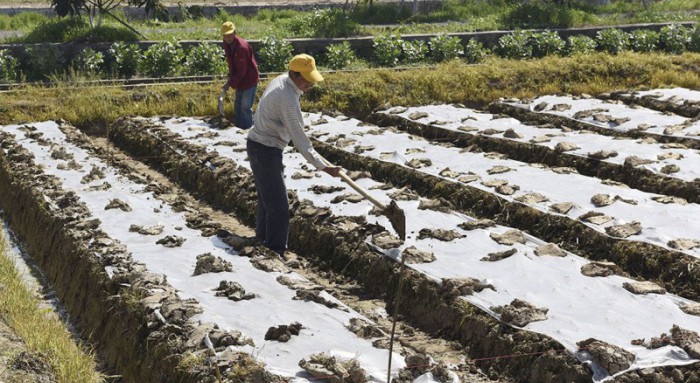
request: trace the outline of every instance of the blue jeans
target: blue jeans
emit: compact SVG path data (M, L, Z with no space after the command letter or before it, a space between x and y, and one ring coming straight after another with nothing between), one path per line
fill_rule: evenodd
M253 111L252 109L256 94L257 84L247 90L240 90L236 89L235 93L234 108L235 121L234 122L237 127L244 129L249 129L253 124Z
M283 256L286 249L289 229L289 205L286 187L283 176L284 168L283 161L283 150L267 146L247 139L247 152L255 183L257 194L256 239L267 247Z

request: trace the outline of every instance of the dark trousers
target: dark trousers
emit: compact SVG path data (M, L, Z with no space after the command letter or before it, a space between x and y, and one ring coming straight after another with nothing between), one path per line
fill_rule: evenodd
M247 139L247 152L253 174L257 192L256 239L282 256L286 249L289 227L289 205L286 187L283 176L283 151L277 148L269 147Z

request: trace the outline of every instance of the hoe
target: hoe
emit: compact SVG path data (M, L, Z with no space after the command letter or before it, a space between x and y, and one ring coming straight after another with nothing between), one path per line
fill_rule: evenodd
M342 179L345 182L361 195L372 203L382 211L382 214L388 218L392 226L399 236L401 240L405 240L406 231L406 227L405 225L406 219L404 211L392 200L388 207L370 195L367 190L366 190L352 180L345 172L341 171L339 175Z

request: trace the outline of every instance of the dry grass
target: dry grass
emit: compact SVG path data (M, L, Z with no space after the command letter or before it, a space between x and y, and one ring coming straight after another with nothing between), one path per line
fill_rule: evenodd
M377 108L393 105L422 105L434 103L461 103L470 107L481 108L502 97L524 97L563 92L576 94L587 93L592 95L613 90L678 86L694 89L700 88L700 53L686 53L680 56L628 53L612 56L603 53L577 57L553 57L537 60L508 60L493 58L480 65L467 65L457 62L403 71L380 69L349 73L328 73L324 83L302 98L304 110L323 111L339 111L351 116L361 118ZM103 87L58 85L48 88L29 87L3 95L4 100L0 106L0 124L47 120L64 119L81 128L103 128L120 116L133 114L145 116L160 115L211 116L216 114L216 101L221 83L165 85L151 86L139 89L124 89L117 87ZM262 82L258 88L258 96L262 93L266 84Z
M105 381L103 376L97 372L95 359L91 352L85 350L75 343L73 338L59 318L51 311L40 308L40 301L27 287L15 267L14 263L7 255L8 243L0 230L0 286L2 286L2 299L0 299L0 312L7 323L25 343L28 350L45 355L54 372L57 381L61 383L88 383Z

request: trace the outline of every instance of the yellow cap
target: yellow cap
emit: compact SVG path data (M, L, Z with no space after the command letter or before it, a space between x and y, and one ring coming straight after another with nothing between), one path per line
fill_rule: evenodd
M221 31L222 35L228 35L234 33L236 29L234 23L230 22L227 21L226 23L225 21L221 27Z
M300 54L293 57L289 63L289 70L300 73L304 79L312 83L323 81L323 77L318 71L316 67L315 60L313 57L307 54Z

